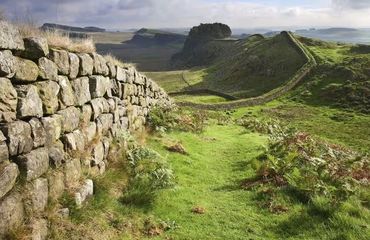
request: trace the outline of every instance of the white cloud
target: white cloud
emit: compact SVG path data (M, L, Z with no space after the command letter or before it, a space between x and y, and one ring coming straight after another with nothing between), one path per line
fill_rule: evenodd
M56 22L64 24L85 25L94 25L109 28L154 27L189 27L204 22L223 22L234 27L249 28L279 26L345 26L366 27L370 22L370 0L331 0L319 1L323 3L310 8L302 6L292 6L256 3L256 1L250 2L239 0L221 0L215 1L205 0L90 0L4 0L0 0L1 5L13 18L30 14L41 23L46 22Z
M358 10L370 8L370 0L332 0L334 7L345 9L354 9Z

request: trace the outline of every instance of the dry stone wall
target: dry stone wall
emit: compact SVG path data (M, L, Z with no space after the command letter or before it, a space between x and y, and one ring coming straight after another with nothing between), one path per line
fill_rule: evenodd
M169 97L157 84L139 73L132 67L121 67L106 61L104 57L95 53L89 54L72 53L64 50L50 49L45 38L21 38L18 30L6 22L0 22L0 239L6 239L7 234L26 224L31 239L46 239L48 222L44 214L49 201L57 201L65 191L74 193L76 204L81 205L85 199L93 193L93 181L85 178L86 174L102 174L108 165L107 156L112 139L120 132L128 130L135 131L142 127L151 108L158 104L171 104ZM68 212L68 209L61 209L62 213Z

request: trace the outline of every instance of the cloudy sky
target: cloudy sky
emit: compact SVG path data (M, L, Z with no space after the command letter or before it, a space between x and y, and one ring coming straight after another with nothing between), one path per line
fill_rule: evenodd
M0 6L9 18L17 20L27 18L41 23L48 22L80 26L88 26L92 25L112 29L123 29L145 27L190 27L201 22L222 22L228 24L234 28L286 27L323 27L332 26L355 27L370 27L370 0L0 0Z

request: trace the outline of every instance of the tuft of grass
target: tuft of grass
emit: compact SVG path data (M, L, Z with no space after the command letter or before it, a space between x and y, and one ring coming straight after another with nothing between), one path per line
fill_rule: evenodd
M50 48L67 50L68 51L78 53L91 53L96 51L95 44L91 38L81 39L74 39L70 38L68 32L58 31L59 30L51 31L43 31L31 23L15 23L15 25L19 30L23 38L32 37L41 37L46 38Z
M128 63L124 62L113 55L109 53L109 54L104 55L105 60L112 63L123 68L136 67L134 63Z

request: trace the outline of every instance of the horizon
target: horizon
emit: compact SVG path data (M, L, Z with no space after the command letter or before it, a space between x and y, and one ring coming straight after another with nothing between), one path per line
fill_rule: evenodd
M203 23L221 22L227 24L233 29L249 29L264 28L273 29L323 28L334 27L363 28L370 28L370 0L360 0L356 1L344 0L290 0L286 1L278 0L186 0L182 1L178 0L167 1L163 0L144 0L140 1L128 0L108 0L103 3L96 0L82 0L78 1L68 0L35 0L31 2L26 0L0 0L1 8L8 18L17 21L32 21L41 24L48 22L76 26L94 26L112 30L136 29L144 27L149 28L187 28Z

